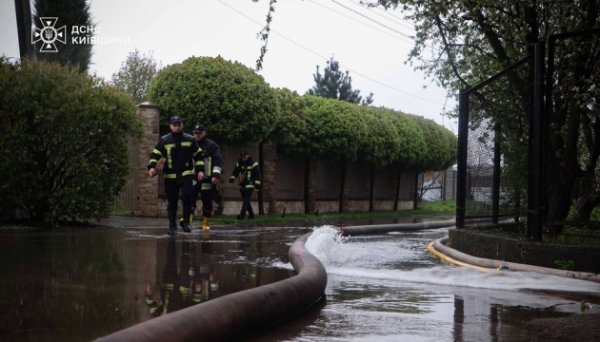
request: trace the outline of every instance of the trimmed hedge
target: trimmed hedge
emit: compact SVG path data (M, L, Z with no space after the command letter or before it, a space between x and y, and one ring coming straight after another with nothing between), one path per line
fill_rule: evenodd
M276 114L276 103L275 94L263 78L247 67L237 62L229 62L220 57L191 57L180 63L164 67L152 81L148 91L148 98L159 105L161 109L161 124L167 126L168 118L173 115L181 115L188 130L198 122L204 124L212 138L224 143L237 144L261 141L272 132Z
M305 95L301 96L287 89L273 89L255 72L239 63L227 61L219 57L192 57L179 64L174 64L163 69L153 81L149 90L149 98L161 107L161 119L164 126L171 115L181 115L188 123L186 130L197 121L206 124L213 139L234 145L270 140L276 142L285 151L296 153L315 159L333 159L351 161L362 161L379 167L394 163L407 170L440 170L451 166L455 161L457 140L453 133L429 120L419 116L409 115L389 109L363 106L333 99Z

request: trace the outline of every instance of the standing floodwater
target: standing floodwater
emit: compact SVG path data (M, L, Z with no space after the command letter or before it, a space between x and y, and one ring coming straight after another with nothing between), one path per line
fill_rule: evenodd
M233 228L213 229L207 233L179 234L173 238L166 235L164 226L149 226L114 229L85 229L48 232L29 230L0 230L0 302L4 304L0 314L0 340L35 341L72 341L91 340L131 325L233 292L274 282L291 276L287 255L289 246L297 238L313 228ZM527 340L525 322L536 317L554 317L581 312L581 300L591 301L583 293L600 293L600 284L535 274L508 272L484 273L443 264L425 251L425 244L447 234L446 230L399 233L343 238L332 227L318 227L307 242L307 248L322 261L328 271L327 301L295 319L273 327L254 339L265 341L452 341ZM536 290L570 291L570 296L545 294ZM593 302L586 315L599 311L600 303Z
M581 300L589 300L589 293L597 302L600 291L600 284L584 281L531 273L503 271L484 273L475 270L444 265L425 251L425 246L429 241L448 235L445 229L428 231L342 238L332 226L316 229L307 243L307 248L323 262L328 272L327 301L320 311L308 313L302 323L290 334L284 330L292 330L290 325L263 337L289 341L527 341L534 337L525 328L525 323L533 318L562 316L572 313L581 313ZM599 303L593 303L587 314L600 312ZM543 293L566 291L562 296Z

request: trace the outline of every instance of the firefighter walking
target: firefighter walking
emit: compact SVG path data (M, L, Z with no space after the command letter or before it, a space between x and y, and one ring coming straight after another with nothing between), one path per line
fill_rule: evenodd
M251 203L252 194L254 189L259 190L261 183L260 171L258 163L253 161L249 154L245 151L242 151L230 178L228 182L232 183L237 179L240 187L240 191L242 199L242 207L240 213L237 217L239 219L244 219L247 212L249 220L250 219L254 218L254 215Z
M178 116L174 116L170 118L170 133L160 138L152 153L147 167L149 176L152 177L157 174L156 165L161 158L165 158L164 169L163 168L165 190L168 202L167 210L169 222L168 235L174 235L177 229L177 225L176 221L179 195L181 191L183 210L183 218L182 227L184 232L191 232L189 221L191 210L191 203L193 192L193 178L200 180L204 178L204 168L203 151L198 145L195 138L189 134L183 133L183 120Z
M207 133L206 129L204 125L199 124L194 127L193 132L199 146L203 151L204 171L204 176L194 187L192 202L192 215L195 209L198 195L200 193L202 204L202 215L203 215L202 230L210 230L209 219L212 215L213 207L213 200L218 191L222 169L222 160L219 145L212 140L206 137Z

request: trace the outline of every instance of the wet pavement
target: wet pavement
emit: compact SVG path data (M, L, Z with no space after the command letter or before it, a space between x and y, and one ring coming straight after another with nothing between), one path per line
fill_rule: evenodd
M68 229L52 232L29 230L0 230L0 252L2 256L0 288L0 302L5 304L0 313L0 340L63 341L90 340L142 321L226 294L284 279L293 274L287 259L288 246L298 237L315 229L306 247L324 263L329 277L325 302L292 320L269 328L260 334L247 339L257 341L524 341L536 338L527 328L527 322L534 319L597 314L600 310L600 284L537 274L506 272L491 274L445 265L425 251L426 243L446 235L446 229L343 238L331 227L304 228L215 226L209 233L178 234L174 239L166 235L163 219L113 218L105 222L106 228Z

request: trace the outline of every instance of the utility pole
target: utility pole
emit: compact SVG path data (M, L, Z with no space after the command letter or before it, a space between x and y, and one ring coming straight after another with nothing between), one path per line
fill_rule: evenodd
M33 57L34 53L33 45L31 42L31 30L32 24L30 3L29 0L14 0L15 5L17 28L19 45L20 55L21 59L28 57Z

